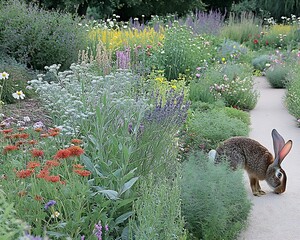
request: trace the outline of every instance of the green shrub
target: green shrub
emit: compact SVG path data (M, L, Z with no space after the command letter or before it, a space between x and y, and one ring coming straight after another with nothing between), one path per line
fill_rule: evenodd
M292 69L288 74L289 82L287 86L287 90L285 100L288 110L292 116L293 115L298 121L298 125L299 124L300 114L300 68L298 67Z
M9 78L5 80L0 80L1 81L1 85L2 87L4 83L4 86L1 97L1 101L5 103L13 103L17 100L13 98L12 93L22 90L26 97L26 98L30 98L35 95L34 91L27 88L25 88L29 85L26 83L35 77L35 73L26 68L26 66L22 64L18 63L13 59L11 57L5 56L0 56L0 72L6 72L9 74Z
M21 221L16 218L16 213L12 203L10 204L6 201L5 197L5 193L0 188L0 233L1 239L5 240L14 239L18 239L16 238L22 236L26 228L26 227L25 223Z
M79 19L69 14L65 14L57 12L50 12L40 9L36 6L26 4L17 0L4 1L0 7L0 50L10 55L18 61L36 69L42 69L47 66L57 63L61 63L63 69L68 68L72 62L77 62L78 54L78 50L86 48L86 32L78 26Z
M216 240L231 240L236 238L238 234L245 225L250 211L251 205L244 187L243 175L241 170L233 171L225 164L220 164L216 165L209 161L206 154L199 152L190 156L188 160L183 163L182 190L182 209L183 215L187 222L186 227L191 235L191 239Z
M212 104L216 102L216 99L213 93L209 91L210 86L214 83L213 82L214 77L212 76L211 78L197 79L193 81L189 84L189 99L193 102L201 102L205 103Z
M264 71L266 67L266 63L267 64L271 62L270 56L268 55L262 55L257 57L252 60L252 64L254 68L254 69L262 71Z
M131 221L129 226L133 236L129 239L149 240L148 239L154 240L169 239L167 240L176 239L184 239L184 221L181 215L180 185L178 181L179 177L178 174L174 181L167 179L161 179L157 181L154 176L150 176L141 183L141 197L134 203L135 221Z
M229 116L231 118L235 118L240 120L246 124L246 125L250 125L250 114L247 112L237 109L230 107L226 107L225 106L224 111L228 117Z
M266 71L266 77L269 82L273 88L284 88L286 83L286 77L289 71L289 67L284 64L274 64L267 70Z
M195 112L187 124L187 136L186 142L190 148L195 149L199 149L199 147L207 150L216 148L219 143L233 136L247 136L249 132L249 128L247 124L241 120L240 120L235 117L230 117L223 111L219 109L214 109L214 110L202 112Z

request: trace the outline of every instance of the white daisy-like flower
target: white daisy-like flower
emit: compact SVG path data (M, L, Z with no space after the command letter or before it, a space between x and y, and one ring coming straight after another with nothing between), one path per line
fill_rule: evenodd
M11 95L16 99L24 99L25 98L25 94L21 91L17 91Z
M8 79L9 75L7 72L4 72L0 73L0 79Z

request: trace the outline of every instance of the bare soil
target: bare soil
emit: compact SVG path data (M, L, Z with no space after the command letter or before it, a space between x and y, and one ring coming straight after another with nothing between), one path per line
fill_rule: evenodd
M49 126L49 128L52 124L51 118L47 112L45 108L42 107L42 105L38 99L26 99L14 104L7 104L3 106L2 111L4 115L3 119L7 118L9 117L14 119L14 122L20 121L24 121L24 117L29 117L31 121L27 124L34 124L34 123L39 121L43 122L45 126Z

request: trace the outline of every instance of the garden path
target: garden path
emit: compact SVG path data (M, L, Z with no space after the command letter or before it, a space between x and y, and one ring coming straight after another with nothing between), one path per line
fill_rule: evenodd
M255 88L260 91L260 95L256 108L250 112L251 120L251 128L250 137L257 140L273 152L271 133L272 128L276 128L286 141L290 138L293 142L293 147L290 153L282 163L282 168L286 171L287 177L287 185L286 192L280 195L274 194L265 181L261 182L262 189L266 191L267 195L259 197L254 197L251 192L248 178L246 183L248 194L251 199L253 206L247 228L239 235L239 240L294 240L299 239L300 233L300 161L300 128L298 128L295 120L288 112L284 106L283 99L285 93L285 89L275 89L271 88L267 80L263 77L257 77L255 80Z

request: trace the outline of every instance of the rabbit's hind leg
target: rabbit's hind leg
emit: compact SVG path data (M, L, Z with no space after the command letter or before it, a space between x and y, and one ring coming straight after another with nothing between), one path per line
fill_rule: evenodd
M254 196L258 196L265 195L265 193L262 189L261 191L261 188L259 184L259 180L257 178L249 176L251 189Z

